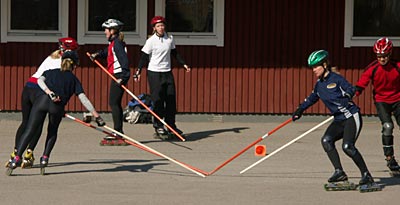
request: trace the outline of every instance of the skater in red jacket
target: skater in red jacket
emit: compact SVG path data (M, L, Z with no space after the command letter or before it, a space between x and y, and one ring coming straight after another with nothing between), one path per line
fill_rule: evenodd
M399 71L400 62L391 60L393 44L388 38L384 37L377 40L374 45L373 50L376 55L377 59L370 63L362 74L356 85L356 95L362 94L361 93L368 85L370 81L373 87L373 97L379 118L382 125L382 139L383 149L388 168L390 169L391 173L396 175L400 174L400 167L394 157L394 138L393 134L394 124L392 118L392 114L395 118L397 123L400 127L400 69Z

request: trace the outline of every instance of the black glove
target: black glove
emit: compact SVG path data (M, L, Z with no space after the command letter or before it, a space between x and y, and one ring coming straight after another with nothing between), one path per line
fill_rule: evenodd
M360 93L362 93L364 89L362 87L356 86L355 87L355 95L358 96L362 94Z
M100 116L95 119L95 120L97 124L97 125L101 127L106 125L105 121L100 117Z
M140 70L138 69L133 76L133 79L136 81L140 76Z
M59 102L60 100L59 96L53 92L52 92L48 94L49 98L54 102Z
M302 108L298 107L294 113L292 115L292 121L296 121L296 120L300 119L304 111Z
M90 123L92 120L92 116L84 116L82 120L82 121L86 123Z
M89 56L91 61L95 61L96 57L100 54L96 52L96 53L89 54L91 55Z

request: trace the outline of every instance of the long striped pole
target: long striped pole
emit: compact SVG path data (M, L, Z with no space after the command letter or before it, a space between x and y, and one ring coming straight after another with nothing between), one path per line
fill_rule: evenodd
M314 127L310 129L301 135L284 145L273 152L262 158L253 164L241 171L240 174L242 174L260 163L265 160L274 155L285 148L302 138L316 129L330 121L334 118L332 115L331 117L320 123Z
M127 136L126 135L116 131L108 126L103 127L112 132L108 132L100 128L90 124L91 123L86 123L79 119L67 114L65 114L66 117L76 122L80 123L84 125L92 128L96 130L104 133L111 136L121 138L126 142L130 144L143 150L161 157L173 162L194 173L200 176L204 177L208 173L199 169L173 159L145 145ZM112 134L112 133L116 133L117 134Z
M233 160L246 151L250 148L254 146L256 144L269 136L278 130L292 121L292 118L289 119L282 123L272 130L252 143L242 150L233 156L209 173L208 175L210 175L214 173Z

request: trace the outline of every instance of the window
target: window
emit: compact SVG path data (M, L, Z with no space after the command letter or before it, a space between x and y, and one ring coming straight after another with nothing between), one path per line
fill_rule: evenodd
M346 0L345 11L345 47L360 46L372 46L377 39L381 37L389 37L396 45L400 45L400 13L398 12L400 9L400 2L397 0Z
M223 46L224 44L224 0L164 0L160 1L156 1L155 15L160 15L165 17L167 22L167 29L169 33L173 35L177 45L210 45Z
M78 42L81 44L102 44L106 43L104 32L104 30L101 25L105 21L110 18L117 19L124 23L123 31L125 35L124 38L127 44L137 44L142 45L146 42L147 8L147 1L139 0L106 0L102 1L88 0L80 0L78 3L78 24Z
M68 35L68 1L58 0L1 0L1 42L57 42L60 37Z

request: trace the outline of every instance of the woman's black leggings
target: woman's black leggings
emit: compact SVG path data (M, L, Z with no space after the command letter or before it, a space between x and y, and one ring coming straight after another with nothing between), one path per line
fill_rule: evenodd
M355 113L352 117L343 121L335 121L330 124L321 140L322 145L335 169L343 169L340 160L337 150L335 146L335 142L343 138L342 148L346 155L350 157L359 168L361 173L368 171L367 167L363 158L358 150L355 146L356 141L360 133L362 126L362 119L360 113Z
M46 117L47 113L49 114L49 120L47 137L45 147L45 149L42 155L49 156L56 142L57 138L58 128L64 114L64 105L60 104L53 103L47 95L39 95L35 101L32 107L28 122L27 121L26 127L23 133L17 146L17 156L21 157L23 153L37 131L43 123Z
M177 110L176 109L176 92L174 79L173 75L171 71L167 72L157 72L147 71L148 79L151 95L152 100L154 104L154 111L161 119L165 118L165 122L169 125L174 129L176 128L175 122L175 118ZM153 126L156 128L164 126L160 121L154 118L154 122Z
M124 89L118 84L114 81L112 81L110 85L109 101L109 105L111 108L112 112L112 116L114 125L114 129L119 132L123 133L123 112L121 104L122 98L124 93Z
M15 138L15 144L14 149L17 149L17 146L20 141L21 136L24 132L26 128L32 108L33 104L35 100L38 95L38 92L41 92L39 88L34 88L25 86L23 89L22 94L21 100L22 114L22 121L18 129L17 130ZM34 150L37 144L41 134L42 132L43 124L42 122L39 126L38 124L37 131L32 136L32 140L29 142L28 149Z

